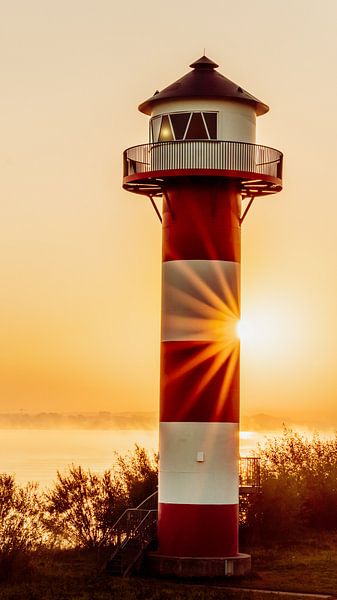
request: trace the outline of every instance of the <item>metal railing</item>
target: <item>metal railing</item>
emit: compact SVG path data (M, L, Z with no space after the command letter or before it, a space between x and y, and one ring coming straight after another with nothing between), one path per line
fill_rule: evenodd
M119 545L123 543L126 538L134 537L136 531L140 524L148 513L152 513L157 511L158 503L158 491L156 491L147 498L135 508L126 509L114 524L112 530L112 537L111 541L115 544Z
M117 562L118 568L116 573L125 577L130 573L136 564L141 558L145 550L156 536L157 522L157 516L158 492L156 491L135 508L126 510L114 524L111 539L114 549L113 553L107 566L108 570L113 568L114 563Z
M158 171L183 170L197 170L204 169L213 170L236 171L273 177L282 180L282 168L283 156L281 152L275 149L260 145L242 142L214 140L184 140L153 143L140 145L129 148L124 153L124 177L137 174L143 174Z
M254 488L258 488L261 486L260 463L260 459L256 457L241 457L239 464L239 484L241 489Z
M142 519L134 531L132 536L128 537L117 551L121 556L121 575L125 577L130 573L137 562L142 556L144 551L149 545L156 535L157 523L157 510L149 510L144 513Z
M150 510L157 510L158 504L158 492L157 490L154 492L142 502L137 506L138 511L140 509L145 510L143 509Z

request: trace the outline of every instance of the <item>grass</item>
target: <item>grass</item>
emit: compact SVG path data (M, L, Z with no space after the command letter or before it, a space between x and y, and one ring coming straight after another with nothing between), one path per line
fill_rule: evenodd
M257 548L252 550L252 558L253 572L247 583L251 587L265 589L290 590L295 592L316 593L337 595L337 534L326 534L318 533L314 535L304 535L301 541L285 546L276 546L268 548Z
M266 589L288 591L287 596L282 596L282 600L301 600L301 596L293 596L290 592L328 594L337 595L337 534L331 535L307 536L294 545L252 549L253 563L253 573L249 578L238 581L226 580L207 582L195 582L159 580L140 578L121 579L104 575L97 575L97 558L95 553L87 551L72 551L46 552L32 557L32 568L29 574L25 573L19 582L19 573L14 575L13 580L0 586L0 600L187 600L281 600L277 594L267 595L249 589Z

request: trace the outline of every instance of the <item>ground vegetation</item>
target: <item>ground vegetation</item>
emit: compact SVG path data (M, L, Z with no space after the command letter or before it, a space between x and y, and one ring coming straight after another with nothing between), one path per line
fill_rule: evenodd
M126 456L116 456L115 467L99 475L74 464L63 473L58 473L55 483L47 490L41 490L36 484L18 485L12 475L0 474L0 600L7 599L47 600L51 598L67 600L104 600L105 598L163 600L167 598L208 600L228 598L247 600L259 597L236 591L233 597L227 586L225 595L199 586L176 587L173 582L160 584L146 580L123 581L103 574L101 568L103 558L109 555L113 523L126 508L136 506L157 489L158 458L138 446ZM337 436L326 440L315 434L311 439L284 428L283 435L268 440L258 451L261 461L261 488L241 501L241 549L253 555L253 572L251 578L243 580L247 588L264 588L305 592L337 593ZM220 582L221 586L229 582Z
M284 427L283 435L268 439L264 445L259 447L257 454L260 458L261 466L261 489L248 497L242 507L245 513L241 514L242 526L242 533L252 543L272 545L276 542L289 543L299 538L306 529L314 534L326 531L337 532L337 433L333 438L323 439L316 433L310 438Z

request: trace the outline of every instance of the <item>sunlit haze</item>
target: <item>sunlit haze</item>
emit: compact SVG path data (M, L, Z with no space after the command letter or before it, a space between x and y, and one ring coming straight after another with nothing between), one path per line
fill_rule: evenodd
M337 205L332 185L337 163L336 112L337 2L333 0L313 4L303 0L276 2L266 0L227 2L171 2L169 6L153 2L117 4L107 0L58 2L11 0L2 9L0 48L2 89L0 97L1 140L0 291L1 328L0 351L1 413L82 413L99 411L158 414L160 315L161 227L148 199L121 190L123 149L148 141L148 118L137 111L138 104L187 72L189 64L205 53L220 65L219 71L270 106L270 112L257 119L257 142L284 151L284 190L279 194L255 200L242 225L241 346L241 411L244 427L259 426L259 416L318 429L337 428L336 331L337 263L336 240Z

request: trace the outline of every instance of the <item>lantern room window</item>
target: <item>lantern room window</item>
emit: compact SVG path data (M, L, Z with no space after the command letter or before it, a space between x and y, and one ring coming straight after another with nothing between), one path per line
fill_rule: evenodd
M203 116L205 120L207 129L209 134L209 138L212 139L217 139L217 113L203 113Z
M201 113L193 113L189 122L187 130L185 134L185 139L209 139L208 133L206 129L205 121Z
M175 134L175 139L184 139L184 137L186 130L190 117L190 113L177 113L175 114L171 114L170 116L173 127Z
M180 112L178 113L166 114L154 117L150 120L150 141L157 142L177 140L188 140L199 139L197 140L217 139L217 112Z
M161 123L159 134L159 141L170 141L174 140L173 132L172 131L171 122L168 115L164 115L162 118Z

